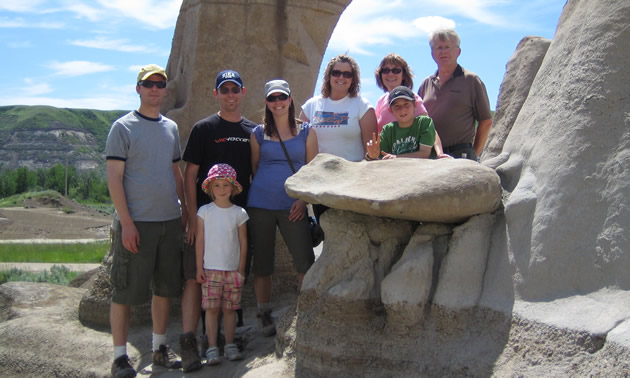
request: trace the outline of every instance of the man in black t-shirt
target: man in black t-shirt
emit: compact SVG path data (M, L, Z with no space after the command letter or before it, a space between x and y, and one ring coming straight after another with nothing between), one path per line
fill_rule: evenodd
M184 185L187 201L187 208L189 213L185 247L183 253L183 272L185 283L182 299L182 309L183 333L179 340L182 351L182 364L185 372L199 369L201 365L195 334L199 322L201 307L201 286L196 280L195 235L197 227L197 209L211 201L210 197L202 191L201 185L206 178L208 171L214 164L225 163L233 167L237 173L237 180L243 187L243 191L233 199L233 203L245 209L252 171L251 166L250 135L256 124L241 116L241 103L246 91L240 76L236 71L228 70L219 73L213 93L220 106L219 112L197 122L191 132L183 156L186 166L184 176Z

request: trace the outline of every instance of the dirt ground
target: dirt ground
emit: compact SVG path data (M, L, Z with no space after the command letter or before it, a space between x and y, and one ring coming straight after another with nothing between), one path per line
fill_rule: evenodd
M104 214L67 199L58 199L26 200L23 207L0 208L0 240L47 239L97 239L109 237L109 228L114 216Z
M103 214L64 198L52 200L27 200L23 207L0 208L0 242L11 240L87 239L100 239L109 237L109 229L114 216ZM275 338L264 338L257 332L256 305L253 285L249 284L243 291L243 306L245 317L245 326L237 329L237 334L242 334L247 341L244 360L239 363L223 363L215 367L205 367L197 372L185 374L180 370L175 371L157 368L145 362L146 358L136 361L137 356L134 356L139 377L158 376L162 377L205 376L209 374L217 374L223 376L277 376L281 377L294 376L293 369L294 361L275 357ZM274 276L274 316L279 317L288 309L292 308L296 300L295 275L291 266L290 257L284 246L279 253L276 263L277 272ZM181 319L176 314L169 324L171 343L178 352L177 336L181 330ZM109 368L109 334L101 348L107 352L103 364ZM150 331L141 327L143 340L145 342ZM96 375L107 375L108 371L103 371ZM133 329L131 333L137 334L140 329ZM148 352L144 349L140 352L143 356Z

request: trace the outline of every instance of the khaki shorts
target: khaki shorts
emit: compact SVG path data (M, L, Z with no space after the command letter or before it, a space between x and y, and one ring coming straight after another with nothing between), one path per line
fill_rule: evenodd
M191 245L184 241L182 253L182 262L183 278L186 280L196 280L196 259L195 244Z
M148 301L152 295L163 297L177 297L181 295L181 255L183 236L180 217L173 220L161 222L134 222L140 235L139 253L133 254L122 245L122 229L119 221L114 219L113 228L113 260L110 275L110 279L113 286L112 299L114 303L129 305L139 305Z

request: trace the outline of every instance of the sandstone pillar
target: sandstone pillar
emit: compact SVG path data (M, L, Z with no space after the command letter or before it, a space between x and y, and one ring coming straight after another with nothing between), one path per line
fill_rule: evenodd
M244 116L256 122L260 121L264 104L263 86L266 81L277 78L283 78L291 84L297 107L312 96L322 58L333 30L341 14L351 0L321 0L317 1L297 0L183 0L177 22L167 69L169 78L168 93L162 112L177 122L180 128L181 142L185 144L193 124L198 120L218 110L218 105L212 94L217 73L225 69L235 69L242 75L247 92L242 109Z

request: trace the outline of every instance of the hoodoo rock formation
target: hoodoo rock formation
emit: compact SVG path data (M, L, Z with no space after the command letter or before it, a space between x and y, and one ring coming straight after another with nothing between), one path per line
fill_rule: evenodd
M275 352L291 363L266 375L255 370L260 360L235 365L231 375L272 376L626 376L630 375L630 182L630 47L630 2L614 0L568 0L552 42L531 36L524 39L508 64L499 99L495 125L481 164L456 161L404 161L348 163L324 153L286 182L290 195L333 207L320 217L326 236L322 253L305 277L296 307L279 318ZM254 118L265 81L279 75L295 83L298 101L310 96L327 40L347 0L289 1L236 0L231 2L183 0L169 65L169 115L179 122L184 143L193 123L216 109L210 97L216 72L229 67L243 73L251 102L244 104L247 117ZM86 290L42 284L9 283L0 286L0 367L5 375L106 375L110 362L110 335L81 326L79 320L105 323L98 309L106 308L103 292L85 296ZM150 327L129 341L138 366L150 365L150 352L143 346ZM421 181L427 167L431 169L431 180ZM432 197L435 191L448 200Z
M363 214L427 222L455 223L465 220L474 215L493 212L499 208L501 201L501 190L499 177L494 170L468 160L443 159L439 160L413 159L386 160L370 162L350 162L330 154L319 153L313 161L300 170L300 174L289 178L284 186L289 195L297 196L309 203L316 203L339 209L354 211Z
M237 70L243 78L247 92L243 105L243 115L257 123L262 116L263 85L271 79L282 78L290 82L297 107L312 96L322 59L332 32L341 14L351 0L290 1L242 0L225 1L211 0L183 0L176 26L167 72L169 77L168 92L162 111L179 125L182 143L186 143L190 130L195 122L219 110L212 93L216 76L221 70L230 69Z
M497 171L502 189L502 207L452 224L411 222L409 216L386 216L403 219L379 218L331 209L321 217L326 239L322 254L306 276L296 312L283 319L277 341L278 353L296 356L296 375L400 376L469 375L627 375L630 371L630 250L629 230L630 160L630 71L625 63L630 60L630 2L571 0L566 3L553 42L527 36L519 45L508 65L496 114L497 121L482 164ZM407 210L424 200L405 194L405 184L411 182L409 170L392 169L389 175L379 170L374 181L346 175L350 180L341 192L338 184L317 180L307 190L305 182L330 173L332 167L315 160L287 182L288 192L297 197L375 216L355 203L378 203L383 186L395 190ZM451 180L426 185L448 187ZM418 192L426 188L419 182Z

